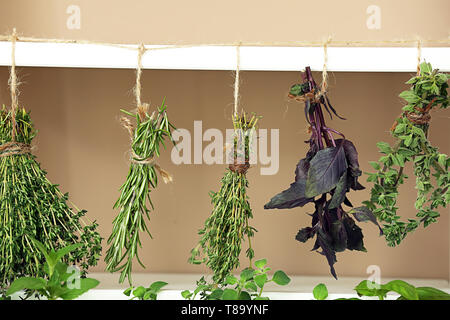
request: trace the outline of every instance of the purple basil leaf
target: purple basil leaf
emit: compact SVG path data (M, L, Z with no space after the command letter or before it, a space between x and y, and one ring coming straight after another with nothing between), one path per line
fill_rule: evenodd
M345 196L348 190L347 183L347 174L345 171L344 173L339 180L338 184L337 184L330 202L329 203L328 208L330 209L334 209L339 207L345 199L347 197Z
M332 247L335 252L339 252L344 251L347 247L347 235L345 227L342 222L343 221L337 220L336 221L332 223L330 233L331 236L333 241L332 243Z
M296 167L295 174L295 181L297 181L301 179L306 179L307 177L308 171L310 166L309 162L305 159L301 159L298 163Z
M378 226L378 227L380 231L380 236L384 234L383 233L382 229L377 220L376 217L372 211L365 206L361 206L361 207L354 208L348 212L353 215L357 221L362 222L370 221L371 222Z
M304 243L305 242L309 239L313 237L315 234L315 233L314 229L310 227L305 227L307 228L300 229L295 238L296 240Z
M307 198L305 195L305 189L306 181L303 179L301 179L296 182L292 183L288 189L283 191L271 198L271 199L268 203L264 205L264 209L283 209L292 208L300 206L303 206L308 203L314 201L314 198Z
M319 245L322 250L321 252L317 252L325 256L327 260L330 267L330 271L334 278L337 279L337 276L334 267L334 263L338 262L337 261L335 253L331 246L331 240L329 236L321 229L320 228L317 234L317 241Z
M347 197L345 197L344 204L350 207L353 207L352 203L350 201Z
M341 143L340 146L323 149L318 151L311 161L306 185L306 191L305 193L306 197L314 197L328 192L335 188L340 178L347 168L347 164L344 151Z
M367 251L364 247L362 229L357 226L352 218L348 216L347 216L343 219L343 223L345 227L347 234L347 248L350 250L364 251L365 252Z

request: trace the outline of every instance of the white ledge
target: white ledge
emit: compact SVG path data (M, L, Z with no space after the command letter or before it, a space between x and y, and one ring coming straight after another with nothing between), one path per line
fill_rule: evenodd
M20 42L16 43L16 66L45 67L106 68L135 68L137 63L137 51L124 48L105 45L89 44L43 43ZM328 47L328 71L369 72L415 72L417 65L417 49L412 47ZM142 61L144 69L174 69L197 70L234 70L236 66L236 48L232 46L198 46L182 48L178 47L168 49L150 50L145 54ZM241 56L240 63L240 70L283 71L298 71L309 65L314 72L322 70L324 59L323 47L266 47L242 46L240 52ZM450 71L450 47L424 47L421 54L422 58L431 63L434 68L438 68L442 71ZM11 65L11 42L0 42L0 65L7 66ZM147 46L148 49L160 47L161 46Z

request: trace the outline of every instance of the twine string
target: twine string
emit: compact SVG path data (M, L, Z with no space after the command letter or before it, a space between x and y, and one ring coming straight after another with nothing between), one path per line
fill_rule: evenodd
M16 140L16 115L18 107L17 81L16 68L15 53L16 49L17 33L15 27L10 37L11 43L11 63L9 83L10 88L11 102L11 113L12 127L11 140L14 141Z
M324 54L324 62L323 66L322 75L321 91L322 93L326 93L328 86L328 82L327 84L328 78L327 70L328 58L328 49L327 51L328 45L331 41L331 37L330 37L324 42L323 46Z
M239 95L239 84L240 78L239 80L240 72L240 45L236 45L236 69L235 73L234 92L234 114L236 118L238 115Z
M147 49L144 44L141 43L138 48L137 64L136 75L136 81L134 89L135 98L137 107L137 111L141 119L145 119L147 117L149 109L149 104L145 103L142 103L141 98L142 87L141 83L142 71L142 58L145 53ZM156 161L156 156L152 155L146 158L143 158L135 153L132 147L130 149L130 162L135 164L152 166L156 169L163 179L164 183L168 183L173 181L173 176L167 171L162 168ZM125 117L121 117L120 121L123 127L128 131L130 139L132 145L133 143L135 128L129 118ZM154 113L153 115L149 118L153 118Z
M421 39L417 40L417 76L421 75L420 74L421 55L421 40L419 40Z

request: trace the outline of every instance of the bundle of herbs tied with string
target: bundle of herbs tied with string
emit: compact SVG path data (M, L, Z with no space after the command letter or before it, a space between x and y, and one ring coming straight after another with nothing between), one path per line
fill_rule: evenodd
M368 181L374 183L371 192L371 199L365 203L377 216L379 220L383 222L383 229L388 246L397 246L410 233L417 229L421 224L425 227L436 221L439 216L438 207L445 207L450 201L450 177L449 172L450 160L447 155L440 153L438 148L432 145L428 137L431 117L430 112L435 108L445 109L449 107L448 86L450 75L439 72L428 63L424 62L420 66L418 74L405 83L412 85L410 89L402 92L399 96L408 103L403 107L403 112L396 120L391 129L392 136L396 139L396 143L391 147L387 142L379 142L377 145L383 155L379 160L370 163L377 172L369 174ZM404 183L407 178L404 169L408 162L412 162L416 180L417 198L415 204L416 218L410 218L406 221L401 221L398 215L397 199L399 194L399 186Z
M351 215L358 221L370 221L377 224L374 214L365 206L352 209L348 212L344 210L343 205L353 207L346 194L351 190L361 190L365 188L357 181L362 172L359 167L357 150L352 142L341 133L326 126L324 119L323 109L327 111L332 119L332 113L342 119L335 111L325 91L319 90L312 76L310 68L307 67L303 76L303 83L292 86L289 95L292 98L305 103L305 116L312 134L308 141L309 149L305 157L298 162L295 172L295 180L288 189L273 197L263 208L268 209L289 209L303 206L309 203L314 203L316 209L312 215L312 226L300 229L295 239L303 243L316 236L316 240L312 250L322 249L319 253L325 256L330 267L331 274L337 278L334 266L336 260L336 252L351 250L366 251L364 246L362 230L357 226ZM337 134L341 139L335 139L333 134Z
M128 130L131 140L131 165L125 182L120 189L121 193L113 209L119 209L119 213L113 222L113 229L108 241L110 245L105 258L107 265L107 270L111 272L121 271L119 283L123 283L126 276L131 286L132 282L131 276L133 259L135 258L141 266L145 268L138 255L138 246L141 247L140 232L145 231L152 237L145 220L150 218L147 200L152 210L155 209L149 193L158 186L157 172L161 175L165 183L172 181L172 176L158 165L156 160L160 155L161 146L165 147L164 139L168 138L172 143L172 129L176 129L169 121L164 100L162 104L156 111L149 114L149 104L139 104L135 113L120 110L136 120L134 126L128 117L121 117L122 125Z
M213 206L212 214L206 220L204 226L199 232L201 238L198 245L191 252L190 263L198 264L205 263L214 272L213 281L217 284L221 284L229 274L240 266L239 257L244 239L247 236L249 246L246 252L251 268L254 254L251 244L251 238L256 230L249 225L249 220L253 217L247 194L248 182L246 175L247 171L250 167L250 158L252 143L256 137L256 128L260 117L253 115L249 118L244 111L241 115L235 114L233 118L234 133L233 142L233 150L229 153L230 163L221 181L221 189L217 192L210 192L211 201Z
M44 277L46 273L44 269L45 257L32 240L36 239L42 243L46 250L56 250L74 244L78 244L77 248L62 259L68 264L79 264L84 274L89 266L96 265L101 252L101 238L97 230L97 223L87 224L83 221L86 211L71 208L68 203L69 199L68 194L63 194L58 187L47 179L46 174L32 153L31 143L37 132L34 127L30 117L30 113L24 109L16 107L9 110L4 105L0 111L0 170L3 179L0 188L0 288L4 289L16 279L20 277Z

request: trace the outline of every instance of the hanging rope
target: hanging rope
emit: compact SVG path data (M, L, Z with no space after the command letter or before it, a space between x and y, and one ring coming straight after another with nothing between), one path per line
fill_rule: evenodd
M137 64L136 73L136 81L134 89L134 93L137 107L137 111L141 120L146 119L149 111L149 104L145 103L142 103L141 98L142 87L141 83L142 71L142 60L143 56L147 50L144 44L141 43L138 48ZM164 183L168 183L173 181L173 176L168 172L162 168L156 161L156 157L157 156L153 155L148 158L144 159L140 159L140 156L135 154L135 153L132 147L129 153L131 153L130 160L132 163L152 166L156 169L163 179ZM128 131L130 138L132 144L133 144L134 134L135 128L129 119L123 116L120 120L123 127ZM153 113L151 117L153 117Z
M236 118L238 115L239 95L239 85L240 65L240 45L239 45L237 46L236 47L236 70L235 74L234 93L234 114Z
M16 135L16 115L18 107L17 81L16 68L15 54L17 37L16 29L14 28L11 37L10 35L11 45L11 65L9 82L11 98L11 111L12 127L11 140L15 143Z
M323 46L324 54L324 61L322 75L321 92L324 93L327 91L328 84L327 83L328 78L327 69L328 57L328 53L327 51L328 45L331 41L331 36L324 42Z
M420 70L421 56L421 40L419 40L421 39L417 40L417 76L421 75L420 74Z

